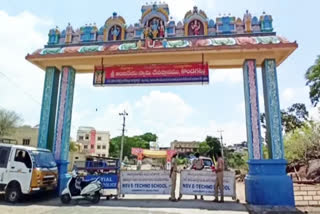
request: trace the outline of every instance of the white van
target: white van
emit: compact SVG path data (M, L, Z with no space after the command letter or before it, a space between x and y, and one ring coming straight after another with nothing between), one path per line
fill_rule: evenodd
M58 175L57 167L53 155L49 150L17 145L5 144L0 143L0 192L5 193L5 199L9 202L16 203L23 194L28 194L41 191L39 190L52 190L56 188Z

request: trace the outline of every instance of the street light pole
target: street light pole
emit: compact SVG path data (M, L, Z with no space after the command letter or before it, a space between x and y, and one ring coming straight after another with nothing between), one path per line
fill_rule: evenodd
M218 130L216 131L220 133L220 142L221 150L222 158L224 158L223 144L223 140L222 133L225 131L223 130Z
M125 110L121 113L118 114L121 116L123 116L123 120L122 131L121 146L120 157L120 167L122 166L123 152L124 135L125 129L125 124L126 116L128 116L128 114Z

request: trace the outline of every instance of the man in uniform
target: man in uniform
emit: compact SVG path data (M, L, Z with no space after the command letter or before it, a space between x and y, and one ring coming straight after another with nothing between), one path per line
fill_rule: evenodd
M176 153L172 156L171 163L170 177L171 179L171 197L168 199L172 201L177 201L175 195L176 184L177 168L177 161L176 157L177 155Z
M200 170L204 169L204 163L202 159L200 159L200 155L199 153L195 153L195 158L192 163L192 169L195 170ZM201 200L204 200L203 195L201 195ZM197 195L194 196L195 200L197 200Z
M215 192L215 197L214 202L219 202L223 203L224 201L224 194L223 177L224 165L224 161L221 154L221 151L218 151L216 157L217 164L216 171L216 175ZM218 186L219 188L221 197L220 201L218 201Z

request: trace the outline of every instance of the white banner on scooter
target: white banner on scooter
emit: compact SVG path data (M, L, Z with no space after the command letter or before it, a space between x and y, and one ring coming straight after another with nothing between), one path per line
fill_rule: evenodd
M171 186L171 180L169 176L170 172L168 171L160 170L162 171L121 171L120 182L121 186L120 188L121 194L170 194Z
M213 196L214 194L214 187L216 180L216 173L211 171L184 170L181 172L180 183L180 193L183 195L209 195ZM224 173L223 183L224 185L224 195L227 196L235 197L235 173L226 171Z

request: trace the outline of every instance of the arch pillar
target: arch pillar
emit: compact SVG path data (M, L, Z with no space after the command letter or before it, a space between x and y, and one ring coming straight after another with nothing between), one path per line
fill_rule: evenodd
M292 180L286 173L286 166L287 162L284 158L284 149L282 137L282 131L280 110L276 66L276 61L273 59L266 59L262 66L263 89L267 126L267 132L270 157L272 159L263 160L261 154L260 160L253 155L249 155L249 159L248 163L249 167L249 172L245 179L245 183L246 201L250 204L258 205L287 206L295 206ZM245 89L252 87L250 81L244 81ZM251 103L251 100L246 99L246 111L248 111L248 102ZM250 137L248 132L248 149L250 142ZM244 65L244 75L246 68ZM254 100L254 97L249 98ZM247 123L247 130L248 128L248 121Z
M56 117L57 98L58 92L60 71L55 67L48 67L46 68L43 92L41 111L38 140L38 148L42 148L52 150L53 143L54 139L54 132Z
M70 132L72 111L74 90L75 80L75 76L76 72L73 68L68 66L62 67L60 82L59 95L57 117L56 115L57 120L55 130L53 150L54 156L57 163L59 174L59 179L58 183L59 193L64 189L67 183L69 177L67 173L69 151L70 137Z

